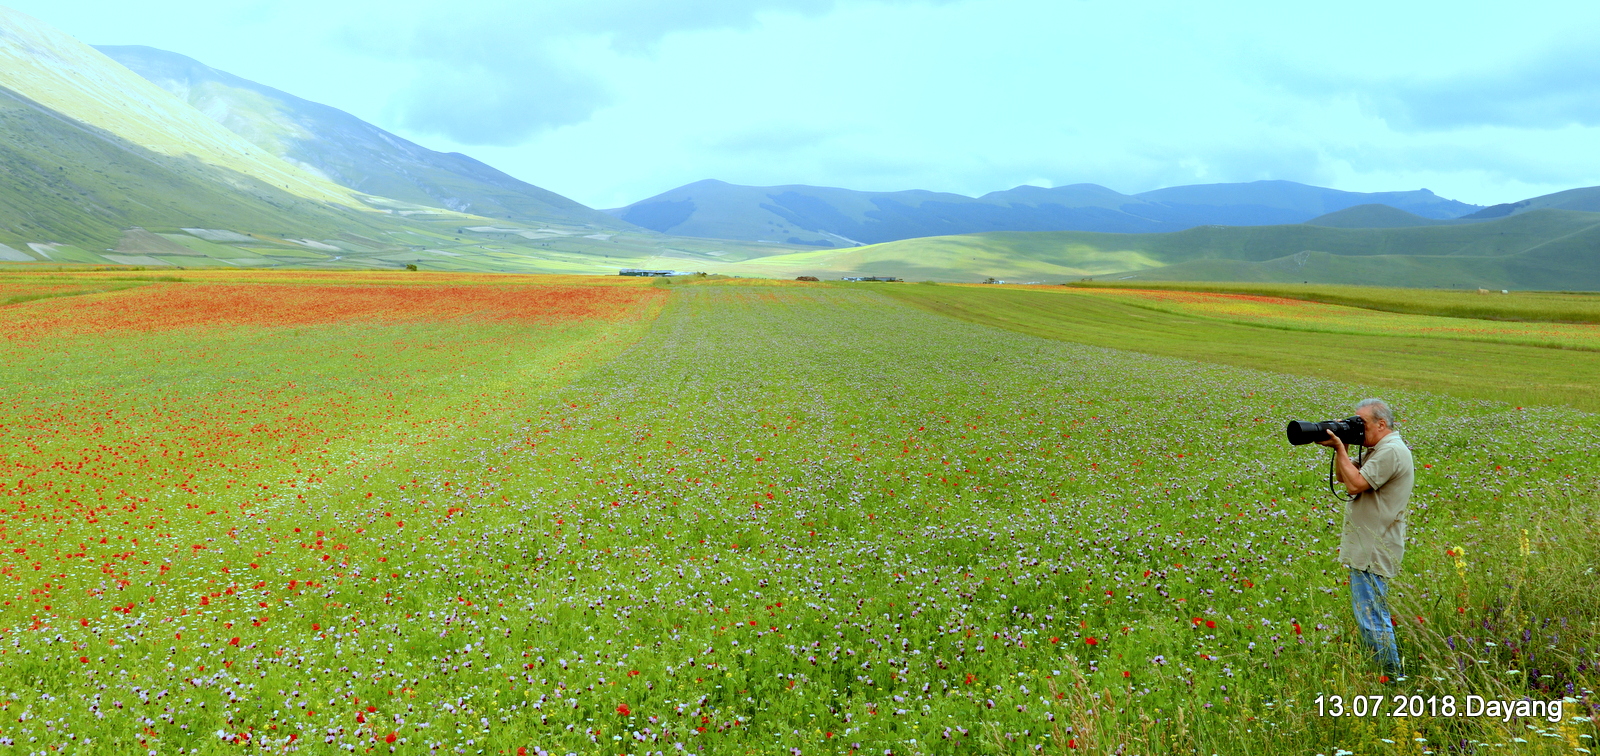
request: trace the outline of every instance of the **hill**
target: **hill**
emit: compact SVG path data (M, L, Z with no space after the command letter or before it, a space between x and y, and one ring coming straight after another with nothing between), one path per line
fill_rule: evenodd
M1024 186L976 197L924 191L872 192L800 185L752 187L707 180L680 187L628 206L606 211L633 224L676 235L836 247L886 242L919 237L1001 231L1088 231L1122 233L1160 233L1207 225L1256 225L1298 223L1356 205L1382 203L1430 218L1453 218L1478 207L1438 197L1427 190L1363 194L1279 181L1175 187L1130 196L1090 183L1051 188Z
M343 111L217 70L185 56L145 46L101 46L96 49L265 151L355 191L492 218L531 223L559 223L621 229L626 224L565 197L520 180L465 155L432 151L385 131Z
M186 226L231 227L318 239L347 230L363 228L378 219L336 205L310 200L250 176L226 171L191 158L165 155L98 128L78 122L0 86L0 163L7 167L0 175L0 241L23 251L31 244L63 243L91 251L116 247L128 227L139 226L174 228ZM106 262L97 256L69 261ZM60 260L47 254L36 259Z
M1570 210L1589 212L1600 212L1600 187L1586 187L1563 191L1510 203L1506 203L1488 207L1462 217L1469 220L1492 219L1543 209Z
M1451 219L1476 211L1480 207L1439 197L1427 189L1393 192L1359 193L1305 185L1290 181L1266 180L1257 182L1195 185L1164 188L1138 194L1139 198L1196 214L1208 214L1217 219L1209 222L1224 225L1266 225L1303 222L1317 216L1364 204L1382 204L1431 219Z
M40 21L0 6L0 86L43 107L163 156L184 157L269 185L307 199L356 208L367 207L354 192L272 156L92 48Z
M295 165L264 150L102 54L31 18L0 8L0 122L0 264L115 264L151 267L344 268L575 273L608 273L624 267L702 269L702 261L734 261L792 251L793 247L664 237L590 211L575 218L557 195L548 195L550 214L536 208L521 215L561 220L508 222L356 191L328 180L316 169ZM535 187L522 187L515 198L526 211L540 198ZM493 195L480 183L481 197Z
M1338 228L1395 228L1438 225L1450 222L1426 218L1388 205L1378 204L1364 204L1319 216L1305 222L1308 225Z
M1247 227L1204 226L1166 234L1115 234L1084 232L994 233L904 240L854 249L789 253L741 263L737 269L768 275L840 275L846 272L892 275L913 280L980 281L990 276L1012 281L1056 282L1090 276L1123 280L1214 280L1333 283L1426 287L1513 288L1600 290L1600 213L1540 209L1488 222L1391 228L1337 228L1305 224Z

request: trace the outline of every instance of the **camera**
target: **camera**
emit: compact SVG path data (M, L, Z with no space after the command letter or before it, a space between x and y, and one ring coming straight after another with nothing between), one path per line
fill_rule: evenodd
M1300 421L1289 421L1286 431L1289 443L1297 446L1326 440L1329 430L1347 445L1363 445L1365 437L1365 420L1359 416L1352 416L1343 420L1327 420L1318 422Z

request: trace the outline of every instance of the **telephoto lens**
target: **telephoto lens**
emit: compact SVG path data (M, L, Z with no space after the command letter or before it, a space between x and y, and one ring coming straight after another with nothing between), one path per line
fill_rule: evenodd
M1286 433L1289 443L1296 446L1323 441L1328 438L1328 431L1332 432L1347 445L1362 445L1365 438L1365 421L1359 416L1353 416L1343 420L1327 420L1318 422L1302 421L1290 421L1287 426Z

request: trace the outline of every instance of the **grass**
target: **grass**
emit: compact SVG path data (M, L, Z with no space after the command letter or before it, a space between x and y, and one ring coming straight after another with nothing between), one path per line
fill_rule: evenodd
M882 290L895 298L942 315L1053 339L1300 375L1334 378L1348 377L1378 386L1437 391L1461 397L1527 404L1563 404L1591 411L1600 410L1593 387L1600 384L1600 353L1502 343L1489 343L1432 337L1381 335L1362 336L1289 330L1205 319L1155 310L1101 296L1076 295L1065 289L1019 289L922 285L893 287Z
M1329 416L1376 389L1363 377L1307 378L1066 343L942 317L892 297L933 287L743 286L732 280L595 287L625 307L548 323L477 315L546 309L462 309L451 302L529 296L563 281L415 273L406 309L352 298L404 274L197 270L141 289L4 308L7 398L0 447L15 470L0 486L3 743L88 753L237 751L240 743L289 751L675 752L930 753L1256 753L1277 749L1392 754L1505 745L1507 752L1568 753L1592 725L1600 621L1590 568L1600 560L1593 415L1388 388L1419 463L1405 571L1394 598L1411 679L1383 687L1353 641L1347 596L1333 558L1339 507L1322 493L1325 456L1281 443L1281 418ZM1317 695L1397 694L1573 697L1563 721L1315 716ZM278 288L260 306L188 307L191 298L247 287Z
M1228 294L1247 294L1326 303L1388 312L1470 319L1564 323L1600 323L1600 294L1551 291L1518 291L1502 295L1497 289L1487 294L1470 291L1349 286L1199 282L1080 282L1067 284L1076 288L1116 288L1213 292Z
M1152 310L1185 316L1266 328L1350 335L1415 336L1600 351L1600 326L1588 323L1561 323L1509 321L1392 313L1349 306L1249 294L1109 288L1074 290L1078 295L1098 296Z

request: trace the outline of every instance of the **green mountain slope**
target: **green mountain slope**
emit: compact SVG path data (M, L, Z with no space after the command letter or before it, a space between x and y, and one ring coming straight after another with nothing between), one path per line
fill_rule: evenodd
M1563 191L1510 203L1491 206L1463 217L1471 220L1492 219L1544 209L1572 210L1587 212L1600 212L1600 187L1586 187Z
M1113 234L1084 232L998 233L902 240L858 249L791 253L751 261L724 270L827 276L861 272L919 280L976 281L991 277L1020 281L1058 281L1091 276L1138 280L1232 280L1494 288L1600 289L1600 213L1539 209L1489 222L1392 228L1335 228L1303 224L1255 227L1206 226L1166 234Z
M103 46L95 48L267 152L356 191L487 217L531 223L554 223L624 229L628 224L562 196L517 179L465 155L428 150L337 109L314 102L221 71L179 54L142 46Z
M498 223L445 211L371 212L305 199L246 175L230 172L190 157L166 156L65 116L6 89L0 90L0 220L0 267L22 263L124 264L160 267L331 268L399 269L411 264L423 270L606 274L627 267L703 270L713 263L748 259L796 248L665 237L649 232L592 233L588 231Z
M1362 194L1278 181L1176 187L1130 196L1091 183L1045 189L1026 185L977 197L923 191L869 192L799 185L753 187L708 180L683 186L623 208L607 211L629 222L661 232L690 236L839 247L931 236L1002 231L1090 231L1120 233L1170 232L1202 225L1262 225L1298 223L1355 205L1381 203L1432 218L1453 218L1477 207L1441 198L1426 190Z
M92 48L42 22L8 8L0 7L0 85L50 110L115 135L155 153L172 157L191 156L200 162L277 187L304 198L359 208L366 207L352 191L273 157Z
M300 197L247 175L229 172L193 158L164 155L97 128L80 123L5 88L0 88L0 189L0 241L22 251L31 243L61 242L91 250L114 248L128 227L229 227L294 236L320 238L376 223L374 215Z

